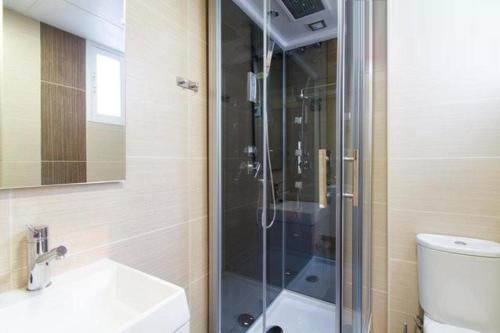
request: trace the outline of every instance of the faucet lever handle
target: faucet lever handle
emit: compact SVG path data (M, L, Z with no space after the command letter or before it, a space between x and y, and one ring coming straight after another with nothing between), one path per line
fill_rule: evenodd
M47 239L48 237L48 226L46 225L41 225L35 226L31 224L27 224L26 226L28 230L28 240L32 240Z

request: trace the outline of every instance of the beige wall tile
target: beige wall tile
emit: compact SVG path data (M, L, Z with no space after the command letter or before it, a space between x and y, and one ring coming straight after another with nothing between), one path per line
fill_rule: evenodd
M197 95L206 100L208 88L207 83L208 69L207 62L208 40L206 31L207 25L207 3L203 0L189 0L188 3L189 21L187 22L188 32L187 42L188 44L188 70L187 74L190 79L200 83L200 90Z
M19 265L26 261L25 246L25 224L49 224L51 231L51 244L65 244L71 252L80 252L99 245L130 237L145 231L159 229L189 220L186 206L187 192L184 179L187 179L186 166L187 162L183 160L128 159L129 178L125 184L114 184L43 188L17 190L13 192L12 207L12 215L13 219L12 236L17 244L23 244L14 251L13 262Z
M137 235L136 237L122 239L112 243L106 243L87 251L71 254L64 261L56 262L53 266L53 270L55 274L84 265L103 258L108 258L179 285L183 287L188 287L188 281L189 269L186 264L189 260L188 255L189 246L188 233L188 223L178 225Z
M91 121L87 121L86 128L86 145L87 161L120 161L125 159L124 150L125 130L124 126Z
M417 314L419 309L418 304L417 275L417 266L416 262L405 261L392 259L389 259L389 263L391 270L389 274L390 283L389 290L389 309L392 310L413 314Z
M25 161L21 162L0 162L0 169L2 169L0 183L0 187L6 187L4 188L15 187L20 187L33 186L36 184L41 184L41 163L39 159L38 161L34 162Z
M374 57L373 68L373 142L372 198L373 200L372 211L372 323L374 333L387 332L387 291L388 287L387 266L388 254L387 245L387 128L387 2L378 0L373 3L374 18L373 45L373 53Z
M188 206L187 208L189 219L192 220L207 216L208 212L208 184L207 163L207 159L189 159L188 174L188 179L186 183L188 187L188 196L187 200Z
M189 289L189 302L191 313L191 333L208 333L208 276L206 275L199 279L192 282Z
M13 163L0 168L0 187L36 185L41 183L41 88L40 84L41 74L41 57L40 26L39 22L10 10L5 10L4 14L3 37L3 68L2 79L9 84L3 84L0 120L0 161L11 162L27 161L36 163Z
M192 36L196 37L201 40L207 42L208 40L206 31L208 22L207 0L187 0L188 20L188 31Z
M495 217L468 215L464 215L453 213L446 213L422 211L402 210L391 209L390 214L392 225L390 240L391 247L390 258L411 261L416 261L416 235L419 233L428 233L447 234L457 236L461 236L492 240L500 242L500 217Z
M387 326L388 328L387 319L387 297L388 297L387 293L383 292L374 291L372 295L373 295L372 304L373 326L373 333L387 333Z
M134 156L165 157L184 158L188 156L188 98L182 90L178 92L163 92L164 101L158 102L132 101L128 102L127 115L127 156Z
M205 100L208 98L208 61L207 57L208 45L204 42L197 38L190 35L188 41L188 60L189 64L186 76L191 80L199 83L199 91L195 93L196 92L190 92L190 94L195 96L200 99Z
M500 157L500 133L498 129L500 125L500 99L496 99L464 101L444 104L424 105L418 104L397 110L397 117L390 128L391 134L398 142L392 145L391 158L445 158L468 157Z
M7 162L24 161L41 162L41 119L41 114L40 112L31 118L11 117L6 116L3 112L1 116L2 122L1 132L2 143L1 160ZM40 101L38 105L32 106L40 110ZM40 88L40 80L36 83L39 90ZM4 109L8 109L10 106L4 106ZM31 99L31 97L26 97L23 99ZM16 108L10 110L15 112ZM39 182L33 184L41 184ZM41 97L36 97L40 100Z
M391 190L390 194L391 208L400 209L410 209L428 211L447 212L491 216L500 216L500 191L497 190L500 186L500 157L498 158L476 158L472 159L466 158L442 159L392 159L390 163L389 172L391 179Z
M390 317L388 333L399 333L403 332L403 326L405 322L408 324L408 333L418 333L415 331L414 318L414 314L408 314L396 311L389 311L389 319Z
M384 204L373 203L373 216L372 220L373 226L372 230L373 234L372 249L372 288L381 291L387 292L387 261L388 257L387 238L387 206Z
M375 0L373 3L374 27L373 36L374 40L373 41L374 62L373 67L374 72L378 72L385 73L387 64L387 0Z
M11 281L10 280L10 241L9 237L10 225L9 197L9 193L5 191L0 192L0 291L5 290L10 288Z
M390 1L388 6L389 36L389 74L393 83L390 90L391 108L405 108L416 105L443 104L456 101L490 99L498 95L500 87L500 68L496 54L500 32L497 14L500 10L500 2L492 1L486 4L464 0L445 0L437 2L432 0L412 0L410 1ZM472 45L464 47L466 41L472 41Z
M189 157L194 158L207 158L208 154L208 139L207 116L208 112L206 99L202 99L200 96L189 100L189 123L188 127L189 135L188 141Z
M390 1L388 5L389 37L388 57L389 115L388 119L389 145L389 282L390 332L400 332L404 319L412 323L409 328L413 332L412 317L417 313L418 305L415 235L421 232L448 234L499 240L500 232L499 184L500 150L498 129L500 125L499 108L500 69L498 58L492 54L500 47L500 22L495 14L500 8L500 2L474 3L464 0L445 0L437 2L430 0L411 0L406 2ZM464 47L464 41L473 41L471 47Z
M189 226L190 256L189 260L190 266L190 281L192 282L199 279L208 274L208 218L204 217L199 219L190 221Z
M380 203L387 203L387 159L381 155L377 155L372 161L373 165L372 184L373 188L372 198L373 202Z

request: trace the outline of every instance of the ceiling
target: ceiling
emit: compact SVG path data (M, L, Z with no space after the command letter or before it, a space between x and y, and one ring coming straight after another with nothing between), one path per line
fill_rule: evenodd
M123 52L124 50L124 7L123 0L17 0L3 0L4 6L15 11L39 21L46 23L84 38Z
M330 0L321 0L325 9L307 16L295 20L281 0L269 0L271 9L279 14L277 17L271 18L270 31L271 36L283 49L287 50L331 39L337 37L337 10L336 1ZM262 27L263 25L263 0L233 0L255 23ZM315 31L310 30L308 24L324 20L326 24L326 28Z

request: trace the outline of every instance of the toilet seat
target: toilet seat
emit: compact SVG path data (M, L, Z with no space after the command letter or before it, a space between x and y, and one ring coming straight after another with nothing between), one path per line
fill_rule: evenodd
M435 321L426 316L425 314L424 319L424 333L480 333L480 332L464 328L454 326L440 323Z

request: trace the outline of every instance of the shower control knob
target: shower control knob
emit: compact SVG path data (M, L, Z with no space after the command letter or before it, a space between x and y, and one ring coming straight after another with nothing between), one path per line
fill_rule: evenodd
M244 148L243 152L248 155L256 155L258 150L257 151L257 147L252 145L249 145Z

